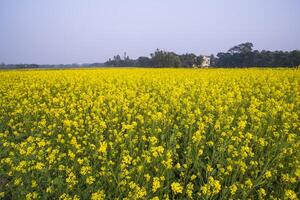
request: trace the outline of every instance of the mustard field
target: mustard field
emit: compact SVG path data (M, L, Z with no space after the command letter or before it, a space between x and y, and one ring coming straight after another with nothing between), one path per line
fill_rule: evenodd
M292 69L137 69L87 69L65 70L20 70L0 71L0 199L128 199L154 199L297 199L300 195L300 71Z

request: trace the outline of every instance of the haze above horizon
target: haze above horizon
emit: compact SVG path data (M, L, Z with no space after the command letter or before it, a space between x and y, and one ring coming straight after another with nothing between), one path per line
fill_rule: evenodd
M132 59L141 56L147 56L157 48L178 53L215 54L221 51L226 51L232 46L245 42L253 42L254 49L279 50L288 51L300 49L300 28L299 24L300 14L300 0L246 0L242 1L238 0L189 0L185 1L175 0L166 0L162 1L156 0L141 1L135 0L122 1L118 0L104 1L91 0L87 1L75 0L46 0L42 1L34 0L21 1L15 0L0 0L0 62L13 63L57 64L76 63L84 63L103 62L117 54L123 55L125 51Z

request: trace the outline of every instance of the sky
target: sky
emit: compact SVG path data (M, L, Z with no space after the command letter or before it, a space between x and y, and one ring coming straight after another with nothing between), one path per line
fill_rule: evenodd
M254 43L254 49L279 50L287 51L300 49L300 0L125 0L0 0L0 62L9 63L18 63L55 64L103 62L118 54L123 55L125 51L132 59L141 56L147 56L157 48L178 53L194 53L198 55L208 55L226 51L233 46L245 42L250 42Z

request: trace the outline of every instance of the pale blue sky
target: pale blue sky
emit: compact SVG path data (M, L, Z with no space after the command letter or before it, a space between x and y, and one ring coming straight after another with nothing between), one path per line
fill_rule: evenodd
M173 51L179 53L192 52L198 54L209 54L227 50L231 47L242 42L253 42L256 49L279 50L289 50L300 49L300 0L125 0L0 0L0 62L11 63L32 63L45 64L99 62L105 61L114 55L121 54L125 51L132 58L142 55L147 56L157 48Z

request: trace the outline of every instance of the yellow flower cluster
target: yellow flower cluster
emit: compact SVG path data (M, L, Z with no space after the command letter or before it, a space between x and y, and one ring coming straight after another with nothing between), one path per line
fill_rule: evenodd
M100 199L151 199L155 200L164 199L299 199L300 162L300 71L289 69L102 69L78 69L76 70L22 70L0 71L0 199Z
M214 178L210 176L208 179L208 183L203 185L200 189L203 195L206 196L213 196L217 194L221 191L221 186L219 181L218 180L214 180Z
M177 182L173 182L171 185L171 188L174 193L175 194L182 193L183 189L184 188L180 185L181 184Z

